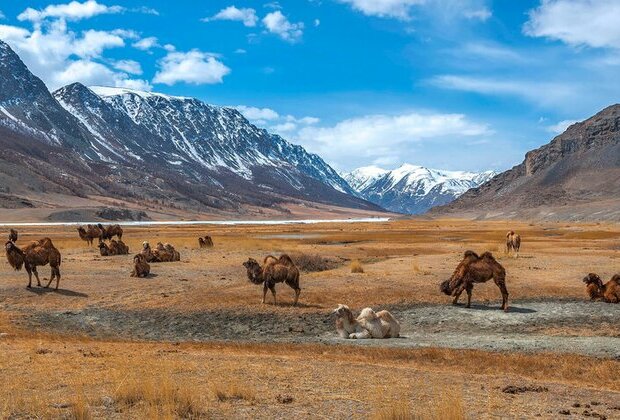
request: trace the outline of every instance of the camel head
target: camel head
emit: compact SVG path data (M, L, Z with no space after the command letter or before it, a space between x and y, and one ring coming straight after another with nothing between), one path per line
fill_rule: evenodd
M444 280L440 285L440 291L445 294L447 295L451 295L452 291L451 287L450 286L450 280Z
M352 312L348 306L343 304L338 304L338 307L332 311L332 314L334 314L339 318L345 318L349 320L351 323L354 319L354 317Z
M256 260L252 258L248 258L248 261L244 262L243 265L247 271L248 278L251 282L255 284L259 284L263 283L262 273L262 269L260 265Z
M5 243L5 247L8 263L16 270L21 270L24 263L24 254L22 250L15 245L11 240Z
M588 285L590 284L594 284L598 286L600 290L602 287L603 289L603 284L602 280L597 274L593 273L589 273L586 277L583 278L583 282Z

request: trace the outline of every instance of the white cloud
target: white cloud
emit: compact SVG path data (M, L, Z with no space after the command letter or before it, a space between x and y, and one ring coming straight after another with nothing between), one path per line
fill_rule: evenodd
M162 84L171 85L181 82L192 84L213 84L222 83L225 76L229 74L231 70L214 56L215 55L195 50L187 52L179 52L173 51L168 53L159 63L160 69L155 75L153 82Z
M143 73L140 63L136 61L132 60L120 60L113 63L114 68L115 68L129 74L140 75Z
M320 127L308 126L300 129L295 140L332 162L341 163L345 166L354 165L372 160L383 163L403 161L404 157L410 155L412 149L419 143L427 141L450 141L459 143L464 139L477 139L493 134L488 125L470 121L463 114L431 114L411 112L398 115L372 115L344 120L331 127Z
M48 87L53 90L68 83L79 82L86 84L100 84L112 86L117 86L128 83L131 79L129 75L123 71L114 70L96 60L103 60L102 54L106 49L122 47L126 43L122 36L130 34L126 31L105 31L87 30L80 35L68 30L64 20L60 19L45 25L35 25L33 32L24 28L7 25L0 25L0 38L6 41L16 52L34 74L42 78Z
M440 88L470 92L488 95L502 95L517 96L542 106L554 106L568 103L577 96L578 92L573 86L567 83L508 79L496 79L476 77L452 75L442 75L431 79L430 83Z
M523 27L524 33L533 37L542 37L561 41L567 44L575 46L605 47L620 48L620 2L616 0L542 0L541 6L529 12L529 19Z
M267 108L260 108L248 106L241 105L233 107L244 115L248 120L253 121L269 121L276 120L281 117L277 112L271 109Z
M319 27L321 23L320 19L315 19L314 21L314 25L315 27Z
M564 120L552 125L547 127L547 131L556 134L560 134L564 132L568 127L580 121L576 120Z
M159 46L157 37L146 37L132 44L135 48L145 51L147 51L155 47Z
M0 20L2 20L6 18L5 14L0 10Z
M483 22L487 21L488 19L492 17L492 12L486 7L485 7L478 9L464 12L464 16L469 19L475 19L479 20Z
M119 6L107 6L99 3L95 0L88 0L82 3L75 1L65 4L57 4L49 5L40 11L29 7L17 16L18 20L23 21L39 22L47 18L57 18L75 21L92 17L98 15L105 14L122 13L126 8Z
M238 49L236 49L235 52L237 54L245 54L248 52L244 49L240 48Z
M291 42L295 42L301 39L303 35L303 30L304 26L303 22L292 23L285 17L279 9L275 11L267 14L262 21L268 32L275 34L284 40Z
M223 9L213 16L209 18L201 19L205 22L220 20L236 21L240 21L247 27L255 27L258 20L255 9L249 8L242 8L240 9L234 6L230 6Z
M414 6L424 4L426 0L338 0L338 1L349 5L354 9L361 12L366 15L371 16L395 18L402 20L410 20L411 18L410 12Z

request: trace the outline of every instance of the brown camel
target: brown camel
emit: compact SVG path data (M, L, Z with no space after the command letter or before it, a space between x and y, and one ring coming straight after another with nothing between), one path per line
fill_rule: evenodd
M119 240L117 241L111 238L109 247L105 242L101 241L99 243L100 252L101 256L129 255L129 248L123 241Z
M513 231L512 230L507 233L506 238L506 252L509 254L512 250L518 258L521 242L521 237Z
M112 239L116 235L120 241L123 235L123 230L121 226L117 224L113 225L110 225L106 227L100 223L96 226L101 230L101 234L100 239L103 240L107 240Z
M295 291L294 307L297 305L301 289L299 286L299 271L288 255L284 254L278 259L271 256L265 258L265 263L262 268L259 263L254 259L250 258L243 264L247 271L248 280L255 284L263 284L263 295L262 302L264 305L267 290L271 290L274 300L274 305L277 305L275 284L284 282Z
M134 267L130 277L147 277L150 273L150 266L146 260L145 256L141 253L134 256Z
M154 261L159 262L173 262L180 261L180 254L170 243L163 244L159 241L156 248L153 252L155 258Z
M149 242L145 241L143 243L143 248L140 253L140 254L144 256L145 259L147 263L154 262L161 262L156 259L156 256L150 246Z
M16 243L18 239L18 232L14 229L11 228L9 233L9 237L8 238L10 242Z
M100 228L96 226L88 224L85 228L81 226L77 228L78 233L81 239L87 242L91 246L92 246L94 239L100 239L102 234Z
M45 238L32 243L21 249L9 240L5 245L7 259L10 265L16 270L20 270L24 267L29 277L29 282L27 287L31 289L32 277L33 272L37 280L37 284L40 288L41 285L37 270L37 266L44 266L50 263L51 271L51 276L49 281L45 288L49 287L53 280L56 279L56 291L58 289L61 276L59 268L61 263L61 254L54 246L50 238Z
M207 235L207 236L203 237L205 238L199 237L198 240L200 248L212 248L214 245L211 237Z
M440 286L440 290L447 295L454 296L453 304L456 305L462 292L466 290L468 298L466 307L469 308L471 304L471 297L473 289L475 283L483 283L493 279L495 283L499 288L501 292L503 301L501 307L504 311L508 311L508 292L506 288L505 279L506 273L504 268L495 259L490 252L486 252L479 257L474 251L466 251L463 260L458 265L450 279L443 282Z
M591 300L599 300L610 303L620 303L620 275L618 274L614 275L607 283L603 284L602 280L596 273L590 273L582 280L586 285L586 290Z

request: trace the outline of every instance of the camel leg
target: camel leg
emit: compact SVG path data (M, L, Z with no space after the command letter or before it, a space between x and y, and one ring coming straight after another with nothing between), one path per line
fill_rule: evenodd
M43 286L41 285L36 266L35 266L31 268L37 280L38 287L39 287Z
M301 290L301 289L297 288L299 289L295 289L295 295L294 306L297 306L298 301Z
M473 288L473 285L468 285L470 286L466 287L467 299L467 303L466 308L470 308L471 304L471 300Z
M368 339L372 338L370 331L366 330L363 331L358 333L351 333L349 336L350 339Z
M504 278L497 279L493 278L495 283L499 288L502 295L502 304L501 309L502 309L506 312L508 312L508 298L509 294L505 285L505 281Z
M298 302L298 300L301 290L298 286L298 285L293 282L286 281L286 284L290 287L295 291L295 297L293 306L296 306Z
M270 289L273 296L274 302L274 306L277 306L277 302L276 293L275 285L270 285L269 288Z
M461 285L455 290L454 294L454 298L452 303L453 305L457 305L458 303L458 301L464 289L465 288Z
M269 288L268 284L265 281L264 285L263 292L262 304L265 304L266 295L267 291Z
M25 268L27 272L29 278L29 282L27 286L27 288L31 288L32 278L32 273L31 269L27 266Z

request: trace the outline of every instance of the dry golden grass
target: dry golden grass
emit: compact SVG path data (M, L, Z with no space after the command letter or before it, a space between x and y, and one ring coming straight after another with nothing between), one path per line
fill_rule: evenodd
M219 402L222 402L234 400L243 400L249 402L254 402L256 399L256 394L254 390L246 384L242 384L236 381L233 382L223 383L218 382L213 384L211 390Z
M351 273L364 273L364 269L360 261L358 260L353 260L350 265Z

